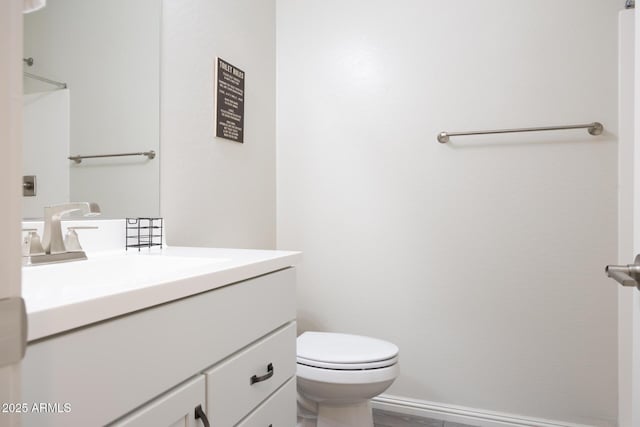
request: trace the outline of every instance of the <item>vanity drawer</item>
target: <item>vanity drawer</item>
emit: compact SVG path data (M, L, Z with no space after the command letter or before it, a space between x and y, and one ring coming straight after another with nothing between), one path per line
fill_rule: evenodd
M297 411L296 400L296 383L293 377L282 387L235 427L288 427L296 425L297 418L296 409Z
M296 369L296 323L292 322L209 370L205 372L207 389L207 410L216 425L227 426L235 425L238 421L263 401L284 383L295 375Z

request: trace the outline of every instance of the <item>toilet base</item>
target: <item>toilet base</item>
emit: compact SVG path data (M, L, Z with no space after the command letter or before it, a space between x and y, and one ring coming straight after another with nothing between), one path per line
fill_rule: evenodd
M319 404L317 416L313 418L307 417L299 418L298 427L373 427L373 420L371 407L368 400L363 402L340 406L336 406Z
M317 427L373 427L372 411L368 400L360 403L341 406L334 406L319 404L318 408Z

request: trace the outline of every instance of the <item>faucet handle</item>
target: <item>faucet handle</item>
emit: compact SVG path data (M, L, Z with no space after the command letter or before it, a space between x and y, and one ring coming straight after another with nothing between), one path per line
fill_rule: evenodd
M45 253L39 236L36 228L27 228L21 230L29 233L24 237L22 247L22 255L25 256L44 255Z
M75 230L84 229L97 229L100 227L94 226L74 226L66 228L68 230L64 240L65 247L68 252L82 252L83 250L79 241L79 238Z

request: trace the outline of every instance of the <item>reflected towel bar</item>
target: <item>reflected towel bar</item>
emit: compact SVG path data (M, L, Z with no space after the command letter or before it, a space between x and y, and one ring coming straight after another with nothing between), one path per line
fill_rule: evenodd
M540 127L523 128L513 129L503 129L499 130L479 131L455 132L440 132L437 137L438 142L443 143L449 142L451 136L483 135L488 134L514 133L521 132L549 131L554 130L581 129L588 129L588 133L595 136L602 134L604 128L602 124L597 122L587 124L569 125L562 126Z
M68 157L69 160L73 160L77 164L81 163L82 159L95 158L115 157L132 156L145 156L149 159L154 159L156 155L155 151L151 150L146 152L123 153L115 154L93 155L89 155L81 156L82 155L72 156Z
M33 79L41 81L50 84L54 85L61 89L65 89L67 88L67 84L63 82L60 82L43 77L31 73L25 72L23 72L24 76Z
M54 85L61 89L67 89L67 84L63 82L60 82L43 77L27 72L23 71L23 75L26 77L44 82L50 84ZM32 67L34 64L34 58L29 57L27 58L23 58L23 62L29 67Z

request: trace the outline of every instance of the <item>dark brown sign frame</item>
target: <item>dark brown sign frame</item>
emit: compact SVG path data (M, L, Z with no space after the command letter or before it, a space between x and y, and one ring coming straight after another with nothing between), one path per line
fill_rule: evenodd
M218 57L217 56L215 71L216 96L215 109L215 128L216 137L222 138L237 142L244 143L244 108L245 86L245 73L238 68Z

